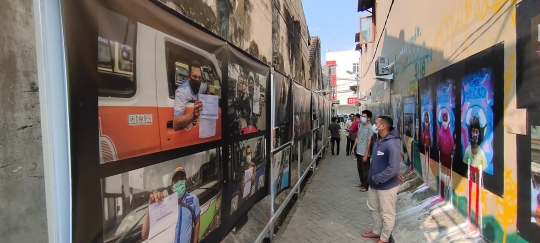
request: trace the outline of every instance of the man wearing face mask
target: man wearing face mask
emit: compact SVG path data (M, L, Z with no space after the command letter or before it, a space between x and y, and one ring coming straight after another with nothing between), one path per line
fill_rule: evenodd
M207 84L202 82L202 76L201 65L198 61L193 61L190 66L189 73L189 79L177 88L175 92L174 114L173 125L173 129L176 131L186 128L190 123L199 117L202 111L202 102L198 98L198 94L211 94ZM193 103L194 110L191 113L185 114L185 110L188 103Z
M486 157L483 151L480 147L483 137L482 138L481 133L484 129L481 127L479 118L476 116L472 116L469 126L469 136L470 146L466 149L465 154L463 158L463 162L467 164L470 163L471 166L478 168L481 166L483 172L488 166Z
M368 192L367 205L371 212L374 222L373 230L362 234L361 237L379 239L376 243L388 243L395 223L397 195L401 179L399 173L401 158L401 150L399 136L399 132L393 128L393 119L387 116L380 116L372 127L374 132L378 133L378 138L374 142L371 165L368 176L368 182L370 189Z
M241 182L241 186L240 191L241 195L243 193L246 181L249 179L251 180L251 186L255 185L256 173L256 166L252 161L252 150L250 146L248 145L245 150L246 155L245 160L239 168L236 174L236 181L240 180ZM245 171L249 169L253 169L252 178L245 178ZM247 195L245 199L250 198Z
M198 239L200 224L200 207L198 198L186 191L186 174L183 167L177 167L173 172L171 183L171 190L178 195L178 202L179 206L178 211L178 220L175 227L176 227L174 239L174 243L197 243ZM148 213L147 213L143 222L142 231L142 239L144 240L148 239L150 229L150 225ZM149 204L158 202L162 202L165 197L162 192L156 192L151 194L149 200Z
M370 163L369 159L370 155L370 151L369 151L373 136L372 125L370 122L372 115L371 111L367 110L363 110L360 118L361 124L359 125L357 135L351 150L351 155L356 156L358 174L360 179L360 184L356 186L359 187L361 192L367 191L368 187L367 180L367 175L370 167Z

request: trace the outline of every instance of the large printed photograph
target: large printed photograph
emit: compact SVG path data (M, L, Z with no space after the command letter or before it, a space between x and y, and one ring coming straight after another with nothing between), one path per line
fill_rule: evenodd
M265 170L266 164L265 157L265 140L263 136L247 139L230 145L229 169L229 173L232 183L230 183L229 194L231 201L231 215L235 213L244 202L245 202L258 191L265 186Z
M98 7L97 70L99 133L100 162L105 163L221 139L221 109L220 105L222 81L221 63L213 53L197 47L192 43L187 42L128 18L120 14L102 7Z
M304 87L297 83L293 82L293 99L294 103L293 108L293 117L294 135L295 139L303 136L310 131L311 125L311 109L310 105L311 101L311 92Z
M416 103L416 96L412 95L414 96L408 96L403 99L403 113L404 113L403 117L404 121L403 123L404 129L404 134L409 137L411 138L415 138L416 131L415 130Z
M440 193L443 198L447 199L452 192L452 167L455 156L454 155L457 139L457 132L455 128L456 118L454 113L455 107L455 94L454 89L455 85L455 81L451 79L446 79L439 82L436 87L436 103L437 121L436 125L437 131L437 146L439 154L440 170L440 178L441 184Z
M220 225L221 215L222 186L221 179L221 149L217 148L184 157L108 177L101 180L103 207L104 242L173 242L188 243L199 242Z
M230 62L228 66L228 101L229 109L228 114L229 124L227 128L228 133L233 137L257 132L266 130L266 97L267 77L246 68L239 64Z
M460 62L447 71L459 84L455 84L458 100L455 105L461 108L456 110L460 115L454 114L461 119L456 125L457 134L455 138L458 142L454 141L456 145L452 167L453 171L469 179L469 187L475 186L478 193L481 187L502 198L504 190L504 124L503 120L504 114L504 43L499 43Z
M290 187L291 175L290 170L291 146L286 146L285 148L277 152L272 155L271 166L271 183L273 195L271 196L275 197L279 195L282 191L289 187Z
M461 93L462 97L461 108L462 113L461 118L461 126L463 162L468 165L469 170L477 171L477 173L484 172L493 175L494 173L493 157L494 153L493 147L494 133L494 114L493 109L494 99L494 95L492 79L492 70L488 68L481 69L466 75L462 78Z
M527 109L527 127L529 128L526 135L517 135L517 146L519 151L517 154L517 171L518 175L531 175L529 176L517 176L518 204L518 218L517 227L520 233L520 236L530 242L535 242L540 236L540 117L540 85L537 80L540 74L540 1L523 0L516 6L516 26L517 34L516 57L516 92L518 109Z
M292 140L292 133L291 114L292 110L291 89L291 80L280 73L274 72L273 79L273 86L274 90L272 91L274 99L272 102L274 103L274 110L275 114L274 121L274 125L271 136L272 138L272 149L276 149L283 145Z

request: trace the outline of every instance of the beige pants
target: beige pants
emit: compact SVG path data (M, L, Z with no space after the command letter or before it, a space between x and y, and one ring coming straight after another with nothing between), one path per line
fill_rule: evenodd
M389 242L389 239L394 227L395 222L397 193L398 193L400 186L397 186L393 188L388 190L377 190L369 187L368 194L367 205L371 212L374 222L374 227L372 232L375 234L380 235L380 239L385 242Z

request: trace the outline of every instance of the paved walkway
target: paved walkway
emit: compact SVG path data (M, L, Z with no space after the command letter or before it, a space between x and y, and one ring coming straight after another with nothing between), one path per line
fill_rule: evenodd
M345 242L372 243L377 241L373 239L365 239L360 236L362 232L371 230L371 216L366 204L367 193L361 192L356 187L359 182L356 163L350 156L344 156L346 140L344 136L341 145L341 157L332 158L329 150L304 191L304 195L297 203L297 207L290 221L281 235L277 235L275 242L284 243L293 243Z
M367 193L360 192L356 186L359 182L355 160L350 157L344 156L344 144L340 150L342 157L332 158L329 150L316 171L309 180L299 199L287 217L282 228L274 238L274 242L285 243L306 243L341 242L374 243L376 239L366 239L361 237L360 233L372 230L372 219L366 204ZM396 227L393 233L393 237L398 243L418 242L435 243L464 242L487 243L471 224L453 208L451 204L435 201L438 197L437 192L425 187L420 177L402 164L401 171L405 181L401 186L396 205ZM344 136L342 141L346 141Z

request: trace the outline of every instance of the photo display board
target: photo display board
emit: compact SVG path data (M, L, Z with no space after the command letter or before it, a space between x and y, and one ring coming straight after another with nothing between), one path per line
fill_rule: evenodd
M442 164L440 177L443 181L452 175L450 169L496 195L501 196L503 192L504 160L504 129L501 124L504 113L504 78L503 74L504 60L504 43L499 43L459 62L419 80L419 130L419 148L426 161L430 160ZM408 124L409 103L412 108L412 100L406 99L405 118ZM405 128L405 134L409 133L409 128Z
M516 7L516 32L517 36L516 53L516 85L517 109L527 109L527 135L516 135L517 141L517 208L517 226L520 236L530 242L536 242L540 236L540 116L540 86L538 82L538 78L540 74L540 37L540 1L523 0Z
M292 140L292 124L291 107L293 106L291 81L290 79L278 72L274 71L273 80L273 88L272 93L274 108L274 118L272 132L272 150L278 149L280 147Z

